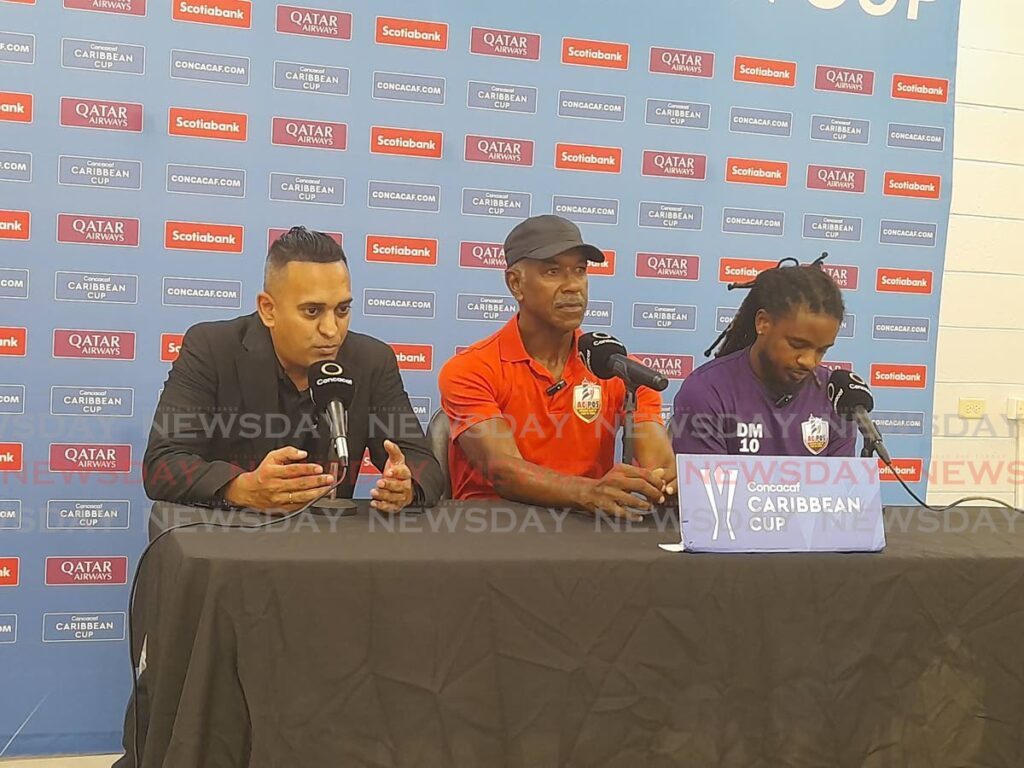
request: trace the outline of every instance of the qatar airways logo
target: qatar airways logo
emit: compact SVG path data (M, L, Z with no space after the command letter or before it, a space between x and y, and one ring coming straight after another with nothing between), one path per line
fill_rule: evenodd
M100 472L127 473L131 471L132 446L128 444L71 444L58 443L49 445L49 472Z
M809 5L818 10L833 11L841 8L845 5L854 6L859 6L860 10L872 17L886 17L894 13L901 17L904 13L906 19L913 21L918 20L923 6L932 4L936 0L805 0ZM767 0L774 5L777 0Z
M135 333L128 331L113 331L62 329L53 330L53 358L118 360L135 360Z
M133 218L98 216L62 213L58 215L57 232L57 242L93 245L137 247L139 243L140 229L140 219Z
M352 13L287 5L277 5L276 29L279 33L343 40L350 40L352 33Z
M47 557L45 567L45 585L50 586L123 585L127 583L128 562L125 556L113 557Z
M62 97L60 101L60 126L135 132L141 132L143 123L143 105L139 103L106 101L68 97Z

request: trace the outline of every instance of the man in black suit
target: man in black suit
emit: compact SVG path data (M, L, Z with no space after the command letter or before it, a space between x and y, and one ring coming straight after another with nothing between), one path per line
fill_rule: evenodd
M348 410L348 442L352 459L337 496L351 497L365 448L382 476L371 492L371 505L380 511L395 512L409 505L432 506L442 495L444 478L410 404L391 347L369 336L349 331L352 296L349 271L343 249L327 235L295 226L271 245L266 262L263 291L257 297L257 312L231 320L196 324L186 333L178 359L173 364L157 407L144 460L144 488L151 499L187 504L244 507L272 511L294 511L326 491L336 478L325 470L331 436L315 413L308 389L307 370L316 361L335 360L356 383L354 399Z

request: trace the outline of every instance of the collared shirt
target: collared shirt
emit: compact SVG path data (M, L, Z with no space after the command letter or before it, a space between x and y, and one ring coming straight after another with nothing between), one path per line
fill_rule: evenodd
M497 334L474 344L448 361L438 377L442 406L451 421L449 464L453 499L497 498L494 487L471 465L456 441L469 427L500 417L509 424L522 457L527 461L571 476L601 477L614 465L617 434L623 418L625 386L620 379L599 380L585 366L575 349L581 331L574 333L573 346L560 381L529 355L524 346L515 315ZM661 394L642 386L637 393L636 423L651 421L661 424Z

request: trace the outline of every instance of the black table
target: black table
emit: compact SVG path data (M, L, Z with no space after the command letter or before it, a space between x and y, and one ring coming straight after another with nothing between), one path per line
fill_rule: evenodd
M356 517L331 520L307 516L261 532L194 529L166 535L146 559L135 618L147 637L143 768L210 766L305 768L448 766L487 768L719 766L853 768L1024 765L1024 519L997 509L954 510L944 515L908 508L887 509L888 549L879 555L696 555L664 553L656 544L679 540L674 515L662 515L632 526L514 505L462 503L393 518L372 515L364 505ZM226 514L157 504L151 518L151 535L186 519L226 518ZM267 518L233 513L232 521Z

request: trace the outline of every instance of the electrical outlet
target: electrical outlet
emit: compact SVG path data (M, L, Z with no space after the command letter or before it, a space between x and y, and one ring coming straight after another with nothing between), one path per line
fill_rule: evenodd
M978 398L967 398L961 397L958 401L958 414L961 419L981 419L984 417L986 408L986 400Z
M1024 421L1024 397L1008 397L1007 418L1010 420L1019 420Z

